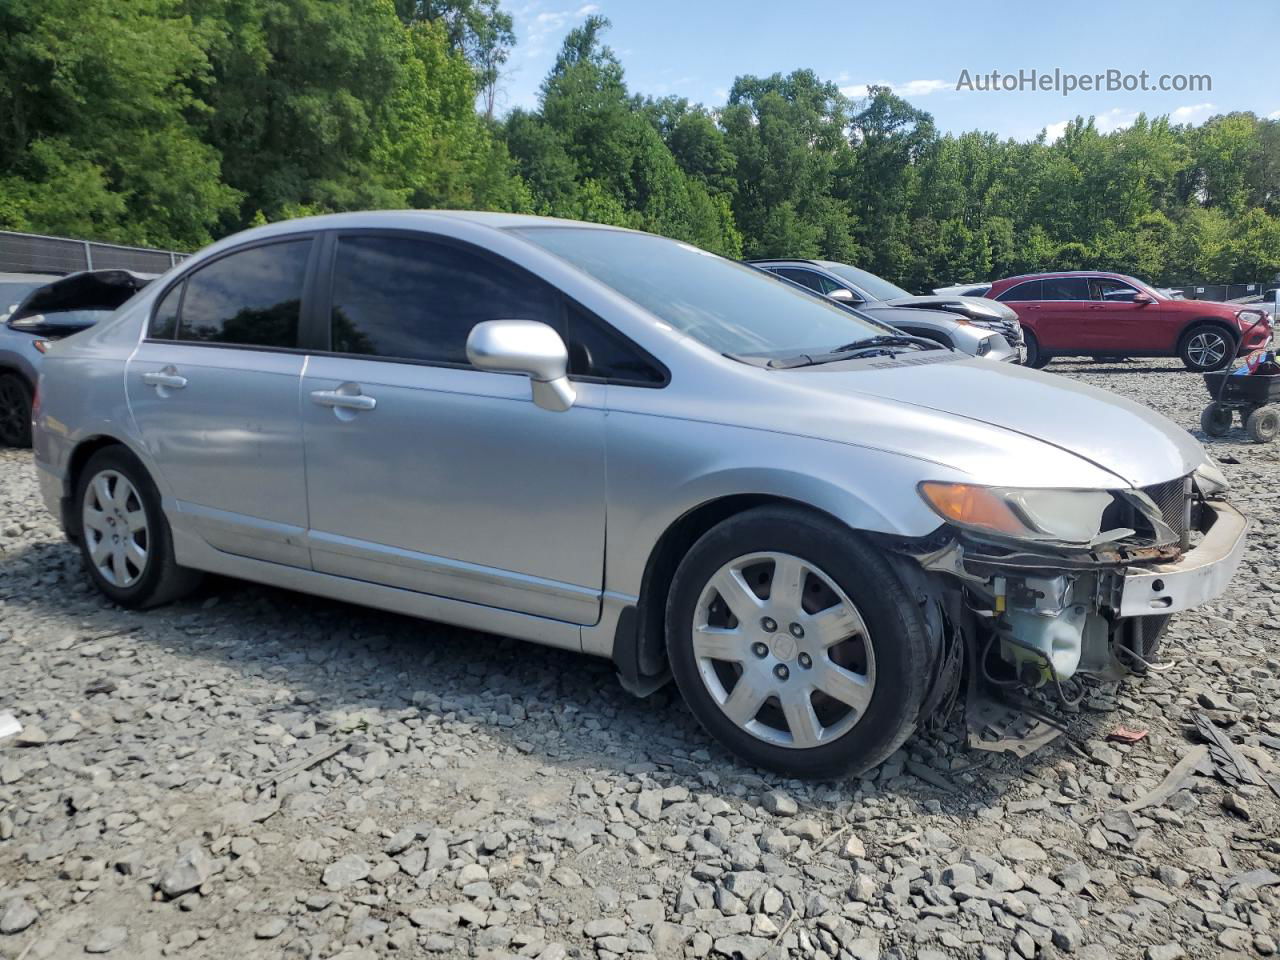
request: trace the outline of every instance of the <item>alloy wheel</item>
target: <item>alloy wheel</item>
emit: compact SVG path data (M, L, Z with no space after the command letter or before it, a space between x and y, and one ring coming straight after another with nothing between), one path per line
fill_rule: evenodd
M137 490L123 474L115 470L103 470L94 476L85 489L81 516L83 533L91 562L106 582L117 587L127 588L137 583L147 570L149 543L147 517Z
M1225 338L1222 334L1210 330L1206 330L1195 334L1187 343L1187 355L1196 366L1202 369L1216 369L1225 360L1228 350L1228 345Z
M787 553L765 552L738 557L721 567L705 586L695 608L691 640L700 678L721 711L742 730L767 743L799 750L825 745L850 732L865 713L875 688L875 657L868 630L858 609L833 579L813 564Z

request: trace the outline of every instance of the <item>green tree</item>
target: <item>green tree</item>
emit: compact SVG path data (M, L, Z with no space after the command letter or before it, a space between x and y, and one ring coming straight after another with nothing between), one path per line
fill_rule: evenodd
M239 195L221 180L219 150L199 137L198 119L207 107L190 89L210 74L197 31L176 0L136 0L125 7L111 0L9 0L0 7L0 197L0 226L130 243L185 247L208 243L220 221L234 210Z

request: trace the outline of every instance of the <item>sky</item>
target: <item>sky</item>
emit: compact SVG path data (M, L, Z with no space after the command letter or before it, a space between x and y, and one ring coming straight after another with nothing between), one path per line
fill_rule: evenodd
M518 33L499 102L499 108L536 107L539 88L566 33L594 12L612 21L604 40L622 60L630 92L658 96L677 94L713 107L724 104L735 76L810 69L856 98L871 84L888 85L919 108L929 111L942 131L957 133L978 128L1021 140L1034 138L1043 129L1054 140L1072 117L1092 115L1103 132L1128 126L1137 114L1170 115L1174 122L1199 123L1213 114L1245 109L1280 120L1280 3L1275 0L1126 0L1055 2L975 0L873 0L792 0L788 3L747 0L507 0ZM1066 95L1058 90L982 90L984 75L1035 70L1051 78L1055 70L1084 76L1116 71L1120 77L1148 72L1148 84L1184 82L1188 90L1075 90Z

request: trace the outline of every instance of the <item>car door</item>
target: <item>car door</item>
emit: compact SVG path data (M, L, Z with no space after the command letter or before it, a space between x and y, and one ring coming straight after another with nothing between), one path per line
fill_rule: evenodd
M579 624L594 623L599 617L605 531L604 384L581 382L571 409L554 413L533 404L527 377L477 370L466 361L465 343L472 326L485 320L526 318L564 329L564 300L551 286L481 249L424 234L375 232L332 234L326 253L330 350L310 356L301 390L312 562L317 571Z
M1071 352L1086 353L1096 349L1105 349L1102 335L1103 325L1091 312L1088 285L1085 277L1048 277L1043 279L1040 306L1040 326L1047 332L1041 336L1037 330L1042 348L1056 352Z
M1139 292L1136 287L1118 279L1106 277L1089 278L1091 324L1097 327L1096 338L1107 352L1141 354L1174 352L1176 345L1177 330L1165 328L1163 313L1158 302L1136 303L1134 299Z
M996 300L1014 310L1022 326L1033 332L1043 346L1045 335L1052 336L1052 329L1041 330L1041 322L1043 311L1042 289L1043 285L1041 280L1036 279L1022 282L1010 287L996 296Z
M172 521L224 552L301 567L309 566L306 538L305 478L298 394L305 355L299 348L299 328L308 268L316 243L311 236L292 236L227 253L203 264L171 285L158 299L145 338L127 364L126 387L131 413L146 451L168 485L176 502Z

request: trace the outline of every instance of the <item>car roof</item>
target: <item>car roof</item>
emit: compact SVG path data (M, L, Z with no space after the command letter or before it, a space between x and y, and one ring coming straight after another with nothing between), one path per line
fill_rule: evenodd
M326 214L283 221L269 226L288 226L297 230L368 226L421 226L426 224L462 220L497 229L556 226L608 230L623 230L628 229L611 225L560 218L498 212L455 210L379 210Z
M1124 274L1112 271L1096 270L1079 270L1075 271L1061 271L1026 274L1004 278L993 282L993 286L997 284L1003 285L1018 282L1045 279L1080 277L1103 277L1127 280L1132 279L1137 279Z

